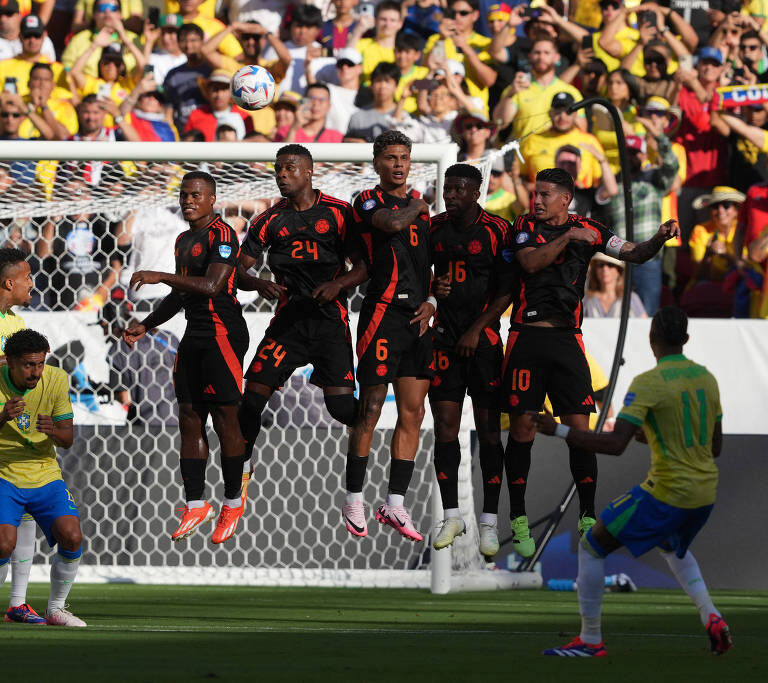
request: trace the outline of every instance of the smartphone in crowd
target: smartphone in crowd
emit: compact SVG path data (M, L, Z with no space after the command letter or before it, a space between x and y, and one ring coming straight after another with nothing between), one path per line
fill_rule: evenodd
M5 78L4 84L3 91L16 94L18 93L17 82L16 76L15 78L10 76Z
M582 37L581 44L581 50L593 49L593 36L591 33Z
M151 75L154 77L154 66L151 64L145 64L143 72L144 76Z
M147 16L149 24L157 28L159 24L160 11L158 7L152 7L148 9L148 14Z
M99 88L97 94L98 99L110 99L112 90L112 87L107 83L103 83Z
M417 90L426 90L430 92L436 89L441 83L435 79L418 79L413 81L411 85L412 89Z
M361 3L358 7L358 15L368 15L372 17L375 15L375 4L367 2L365 3Z

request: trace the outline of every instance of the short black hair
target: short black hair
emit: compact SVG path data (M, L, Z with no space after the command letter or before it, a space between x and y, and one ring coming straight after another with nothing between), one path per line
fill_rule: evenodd
M0 249L0 279L5 276L5 270L10 267L27 260L27 254L21 250L16 248L5 247Z
M420 36L412 32L402 29L395 35L395 52L409 50L422 51L424 46L424 41Z
M371 84L372 83L377 80L384 78L391 79L397 84L401 76L400 71L396 64L393 62L379 62L373 70L370 77Z
M309 93L310 90L315 89L321 89L325 91L330 97L331 95L329 87L324 83L318 82L310 84L306 87L305 91L305 95Z
M237 134L237 130L232 126L228 124L220 124L215 130L215 137L217 137L223 133L228 132L232 132Z
M449 8L458 2L465 2L475 11L479 10L479 0L448 0L447 7Z
M185 174L182 179L182 184L187 181L197 180L201 180L207 183L212 194L216 195L216 179L210 174L203 171L193 171Z
M760 34L753 29L751 29L743 32L740 37L740 41L743 41L745 39L753 39L760 40Z
M290 20L290 25L306 26L313 27L321 27L323 23L321 10L313 5L303 4L299 4L294 7Z
M205 134L197 128L192 128L182 133L181 137L182 141L197 142L206 142Z
M281 156L293 155L307 158L312 165L313 163L313 158L309 150L301 144L293 143L284 146L279 149L276 155L276 159Z
M463 178L474 182L479 188L482 184L482 174L478 168L469 164L463 163L457 163L448 168L445 173L445 178Z
M43 352L48 353L50 350L50 346L46 337L40 333L30 328L26 328L13 333L7 340L4 349L4 353L7 358L17 358L30 353L38 353Z
M688 318L686 313L680 308L673 306L664 306L657 311L652 320L652 326L660 337L660 340L668 346L682 346L687 342L688 338L687 328L688 324Z
M384 0L375 7L374 15L377 18L383 10L391 10L396 11L401 14L402 11L401 4L393 0Z
M401 145L406 147L410 151L412 147L412 142L410 138L402 132L395 130L387 130L376 137L373 143L373 154L374 158L382 154L385 149L390 146L396 146Z
M97 93L91 93L86 95L82 98L77 106L78 112L82 106L85 105L96 103L98 104L99 100Z
M46 63L40 62L35 62L32 66L29 73L29 77L31 78L33 72L37 70L45 70L49 72L53 77L53 71L50 65Z
M575 155L581 157L581 150L576 146L571 144L567 144L562 146L557 149L555 155L555 160L560 153L567 152Z
M204 32L202 28L196 24L192 23L185 23L178 29L178 39L180 40L188 33L194 33L198 35L201 39L204 39Z
M572 177L566 170L558 168L550 168L539 171L536 175L535 181L552 183L573 196L575 191L574 181Z

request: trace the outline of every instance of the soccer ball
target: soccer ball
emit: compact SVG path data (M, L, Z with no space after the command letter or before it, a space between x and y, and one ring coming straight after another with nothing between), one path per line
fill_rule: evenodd
M233 75L231 82L231 92L234 102L243 109L250 110L260 110L270 104L274 97L276 89L276 85L273 76L265 69L256 65L249 65L241 68Z

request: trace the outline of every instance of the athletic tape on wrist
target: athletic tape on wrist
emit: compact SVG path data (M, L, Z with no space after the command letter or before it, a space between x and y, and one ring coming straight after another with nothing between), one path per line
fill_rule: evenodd
M437 308L437 301L435 297L430 295L426 300L426 302L431 304L436 310Z
M570 430L569 426L561 424L557 424L554 435L562 439L566 439Z

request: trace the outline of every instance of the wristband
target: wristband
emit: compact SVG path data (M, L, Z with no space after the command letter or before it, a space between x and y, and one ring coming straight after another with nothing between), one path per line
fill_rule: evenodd
M119 115L114 117L114 121L117 126L119 126L123 123L124 119L123 115Z
M426 299L426 302L431 304L436 311L437 308L437 301L435 297L431 295Z
M557 437L564 439L566 439L570 430L569 426L561 424L557 424L554 434Z

